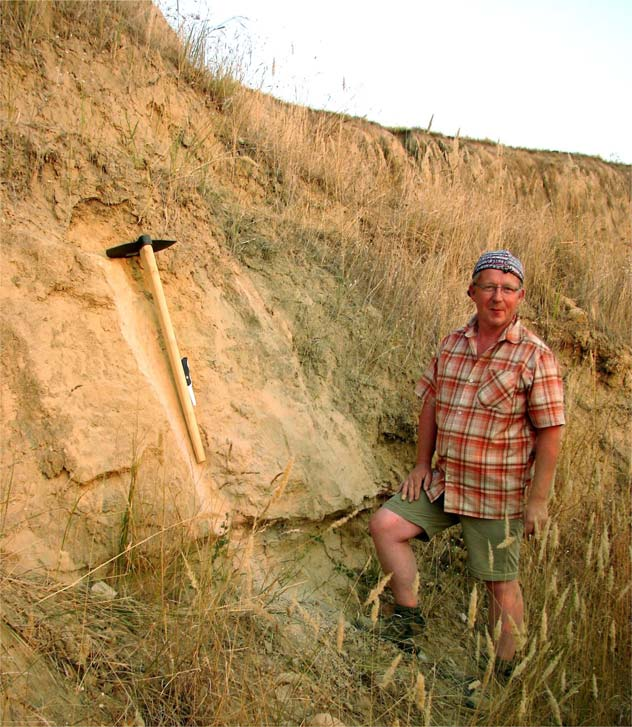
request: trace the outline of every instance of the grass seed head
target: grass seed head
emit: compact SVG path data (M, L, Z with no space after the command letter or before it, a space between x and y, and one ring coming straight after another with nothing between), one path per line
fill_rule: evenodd
M545 688L552 713L556 723L560 727L562 727L563 723L562 719L559 705L554 695L547 685L545 685Z
M632 587L632 582L630 582L621 590L617 598L617 600L621 600L625 598ZM614 577L614 572L613 574L613 579Z
M585 555L585 565L587 570L590 570L592 568L593 548L593 536L592 533L587 544Z
M328 530L333 530L339 528L355 517L363 508L357 508L349 514L337 520L331 524L328 528Z
M414 702L418 710L423 714L426 702L426 695L425 676L420 672L418 672L416 678L415 684L413 692L414 698Z
M493 638L495 645L499 642L501 636L503 624L500 615L496 622L494 627Z
M390 684L392 680L396 670L402 658L402 653L398 653L392 661L386 672L385 672L379 685L381 689L386 689Z
M379 597L373 601L370 614L370 619L373 625L377 623L379 615L380 607L380 602Z
M547 544L549 536L550 530L550 521L547 521L544 526L540 536L540 545L538 553L538 563L542 563L547 548Z
M546 608L544 605L542 612L540 625L539 636L541 646L545 645L548 641L548 618Z
M610 559L610 544L607 526L604 525L600 546L598 552L598 565L600 574L603 574Z
M537 640L534 636L534 638L532 638L527 656L528 659L532 659L535 655L537 646Z
M198 580L189 562L183 552L181 552L182 557L185 567L185 571L191 585L198 594L200 590Z
M513 670L510 677L510 681L517 679L523 674L529 663L531 659L531 657L528 653L517 665Z
M338 653L341 654L343 651L343 647L345 635L345 620L344 616L341 612L338 618L336 638L336 648Z
M295 596L292 597L292 610L298 612L304 623L312 628L316 637L319 636L321 626L317 617L316 618L311 615L307 609L306 609L297 601Z
M289 479L291 473L294 465L294 458L292 457L288 462L282 473L278 484L273 493L271 500L273 502L277 501L281 497L287 486Z
M469 630L473 630L476 620L478 597L477 586L475 583L471 592L468 611L468 619L467 624Z
M506 537L503 541L496 546L499 550L505 549L512 545L515 541L515 537L510 535L510 536Z
M603 528L603 532L601 535L601 550L603 550L604 557L607 561L610 557L610 538L608 535L608 526L604 524Z
M552 659L546 667L541 677L542 681L546 682L546 681L556 668L561 658L561 652L557 656Z
M244 575L244 595L246 599L250 599L252 597L253 587L253 570L252 566L254 546L255 531L253 527L248 537L244 551L242 564Z
M424 713L424 723L425 727L430 727L431 723L432 705L432 691L427 695Z
M508 547L515 541L515 537L511 535L510 525L510 521L508 517L505 517L504 524L504 534L505 536L502 542L496 546L499 549L504 549Z
M606 587L609 593L611 593L614 587L615 580L614 575L614 569L611 565L608 571L608 573L606 583Z
M508 619L512 635L516 645L516 652L521 653L525 648L527 639L526 628L524 621L520 627L518 627L510 613Z
M610 651L613 656L616 649L616 623L614 618L612 618L610 626L609 636L610 644Z
M527 693L526 686L523 684L521 692L521 699L518 708L517 713L518 721L520 722L524 721L524 717L526 716L527 706Z
M555 605L554 612L554 620L558 617L562 611L567 598L570 591L570 583L564 590L557 600Z
M495 647L494 642L488 631L486 629L485 634L486 648L490 663L495 659Z
M377 601L392 577L392 572L385 575L371 591L364 605L367 606Z

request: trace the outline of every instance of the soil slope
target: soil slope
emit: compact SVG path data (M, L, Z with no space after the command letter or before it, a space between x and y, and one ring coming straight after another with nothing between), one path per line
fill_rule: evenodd
M269 202L270 172L249 156L247 139L229 137L226 112L169 65L163 48L178 45L160 15L152 9L143 37L120 42L43 35L28 54L6 50L3 60L4 107L2 157L2 404L3 478L10 492L4 511L4 547L18 569L51 569L74 574L111 556L119 546L120 524L132 496L137 503L136 524L150 529L170 518L189 519L193 535L219 531L230 523L264 514L269 519L319 520L360 508L401 476L414 441L414 410L410 386L427 354L412 359L407 378L396 379L387 367L356 359L366 356L372 328L384 325L384 315L349 288L338 272L312 258L279 255L279 217ZM626 170L596 159L499 149L491 144L450 140L420 132L391 131L351 118L344 128L352 146L405 165L418 165L428 179L449 173L473 181L481 189L504 186L507 197L530 199L535 207L563 199L569 207L590 207L603 228L620 235ZM144 234L179 241L156 258L182 355L189 357L198 404L195 410L208 458L203 467L195 464L159 330L157 315L138 259L110 260L104 250ZM269 503L276 479L290 462L292 470L282 498ZM306 244L295 237L308 226L286 225L289 247ZM326 197L316 179L308 192L318 206ZM288 194L289 179L273 182L277 200ZM285 106L269 101L270 125Z

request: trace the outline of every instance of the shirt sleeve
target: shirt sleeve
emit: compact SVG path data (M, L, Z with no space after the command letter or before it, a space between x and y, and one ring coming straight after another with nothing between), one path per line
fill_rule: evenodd
M555 426L565 425L564 399L563 384L556 358L550 350L545 350L539 358L533 373L533 379L528 399L528 415L534 427L538 429Z
M415 394L421 399L423 404L428 395L431 395L433 399L436 399L436 386L437 364L437 356L435 355L424 372L421 378L417 382L415 386Z

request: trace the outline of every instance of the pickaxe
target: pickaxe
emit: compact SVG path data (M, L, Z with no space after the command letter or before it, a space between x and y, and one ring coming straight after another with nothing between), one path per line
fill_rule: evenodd
M166 302L154 254L174 244L176 240L153 240L149 235L141 235L136 241L119 245L106 250L107 256L111 258L123 258L134 257L139 255L145 268L150 274L151 291L158 310L158 315L167 350L174 379L194 452L198 463L204 462L206 458L191 400L183 366Z

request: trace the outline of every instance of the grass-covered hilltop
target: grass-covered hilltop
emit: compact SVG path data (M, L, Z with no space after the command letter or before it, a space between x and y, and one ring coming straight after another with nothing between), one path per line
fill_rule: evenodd
M592 157L512 148L413 129L387 129L368 121L284 103L241 85L238 60L213 56L213 34L200 25L178 38L152 2L1 1L0 6L1 420L0 492L2 724L179 725L629 725L630 714L630 515L632 371L631 167ZM480 710L465 709L456 675L469 673L486 650L484 600L467 574L458 531L416 547L427 636L423 653L410 657L353 624L391 606L367 530L368 518L414 463L417 408L413 387L441 337L473 312L465 293L472 268L482 250L509 247L526 265L524 320L554 349L563 369L568 420L546 529L521 551L527 627L522 637L520 670L504 692L490 690ZM176 392L146 271L138 258L110 259L105 250L144 235L178 242L155 255L180 351L189 360L206 462L195 461Z

